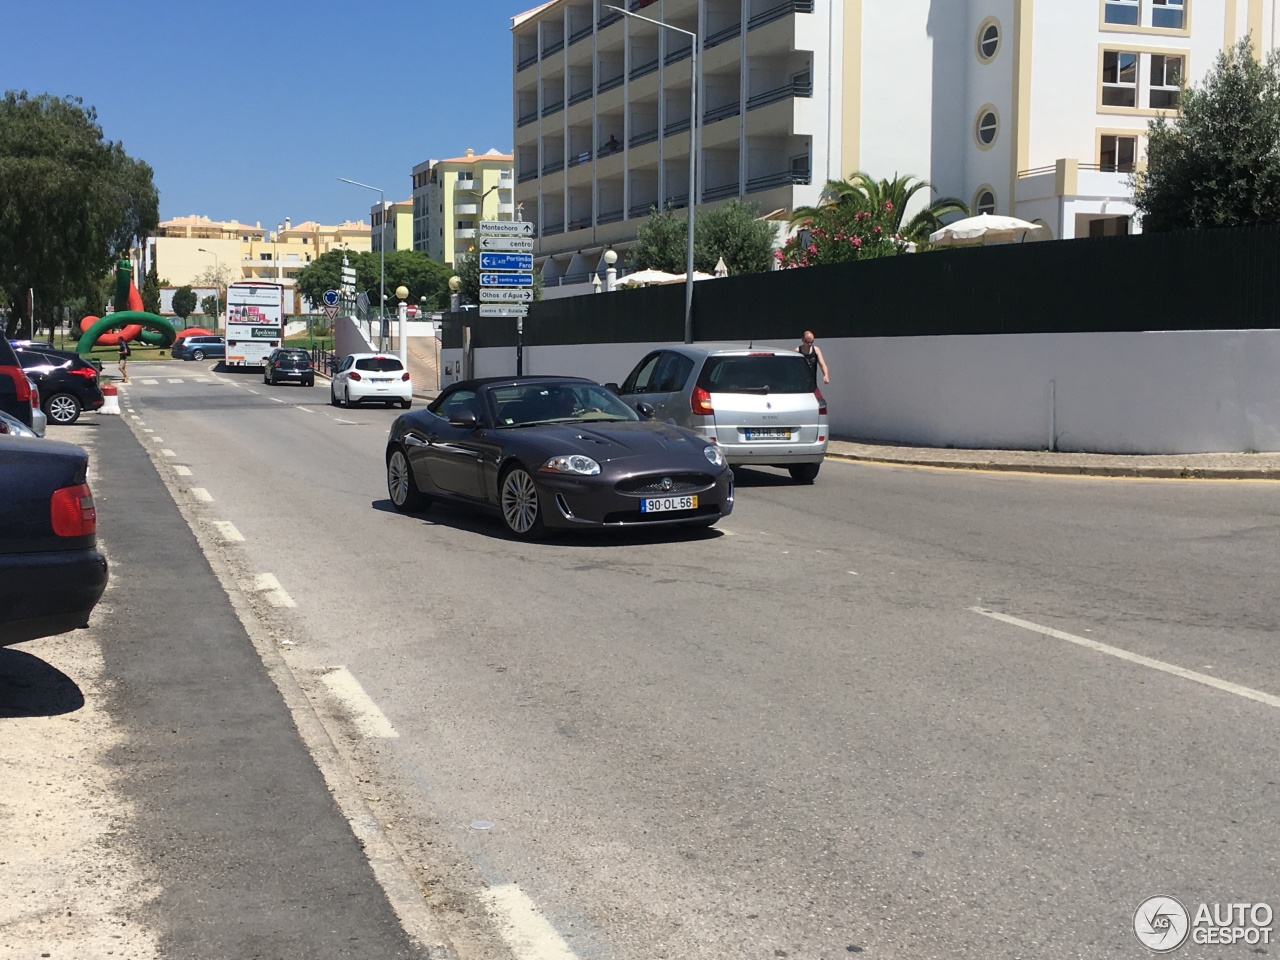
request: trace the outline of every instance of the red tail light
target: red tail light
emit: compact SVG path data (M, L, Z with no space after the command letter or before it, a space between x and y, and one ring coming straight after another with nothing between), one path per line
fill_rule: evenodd
M56 535L62 537L80 537L94 534L96 530L96 511L91 491L86 483L75 486L62 488L52 494L50 505L52 527Z
M406 371L401 377L400 379L406 382L410 381L411 377L410 373Z
M70 368L69 372L76 375L79 375L89 380L95 380L97 376L97 371L91 367L82 367L78 368Z
M695 386L691 396L691 409L694 414L707 416L715 414L710 393L699 386Z
M7 376L14 381L16 395L19 402L30 400L32 389L30 382L22 369L17 366L0 366L0 376Z
M279 368L283 365L281 361L276 361L273 365L275 368Z
M349 379L359 381L363 379L358 372L352 371L349 375Z
M30 400L30 407L33 412L40 409L40 400L38 387L32 382L28 380L28 385Z
M827 415L827 405L824 397L819 389L815 389L814 393L819 405L819 415Z

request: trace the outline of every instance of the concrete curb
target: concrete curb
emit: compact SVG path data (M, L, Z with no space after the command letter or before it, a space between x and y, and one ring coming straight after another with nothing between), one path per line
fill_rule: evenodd
M1162 467L1128 467L1100 465L1025 464L1008 462L940 460L916 457L906 458L891 458L832 452L828 450L827 457L831 459L892 465L905 465L958 470L986 471L1068 476L1084 476L1116 478L1182 479L1193 480L1260 480L1280 482L1280 470L1275 469Z

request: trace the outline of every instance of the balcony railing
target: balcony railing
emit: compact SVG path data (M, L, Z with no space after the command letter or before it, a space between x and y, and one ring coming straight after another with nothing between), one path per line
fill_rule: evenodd
M585 89L571 94L567 102L571 105L579 103L589 99L593 96L593 91L590 86Z
M541 112L541 116L545 118L562 110L564 106L564 101L561 100L556 102L547 104L544 106Z
M590 36L595 28L590 23L585 26L578 29L572 32L569 37L569 44L571 45Z
M794 13L814 13L814 0L787 0L785 2L761 12L749 18L748 23L748 31L783 18Z
M597 217L596 221L598 225L602 225L623 220L624 211L621 209L613 211L601 212Z
M779 173L752 178L747 181L746 188L747 193L756 192L781 186L796 185L805 185L811 183L811 172L786 171Z
M637 218L647 216L652 208L657 207L657 199L645 203L633 204L628 209L628 218Z
M597 87L597 93L602 93L608 90L613 89L623 84L625 78L625 74L620 74L615 77L600 81Z
M664 135L669 136L689 129L690 125L690 121L687 117L686 119L674 121L665 125L664 130Z
M554 223L548 222L543 224L542 229L542 236L549 236L564 233L564 222Z
M621 153L623 149L622 145L615 137L611 137L609 141L601 145L598 150L597 156L601 158Z
M552 42L542 49L542 58L545 59L550 56L563 49L565 45L563 38Z
M572 155L568 162L568 167L574 167L585 163L589 163L593 158L592 150L588 150Z
M537 63L539 58L537 51L536 51L531 54L518 61L517 66L517 72L521 71Z
M688 207L688 193L680 195L673 195L665 200L664 207L675 209L682 209Z
M717 187L709 188L703 190L703 200L708 202L739 195L739 185L736 180L732 183Z
M659 59L655 57L653 60L633 67L630 73L630 78L634 80L646 75L657 71L659 67Z
M670 65L690 57L692 50L691 44L665 54L664 65Z
M703 117L704 123L709 124L730 117L739 115L740 111L740 103L736 101L705 112Z
M813 87L811 79L807 77L798 78L790 83L761 93L749 98L747 102L747 109L752 110L776 102L794 97L799 98L810 98L813 94Z
M517 126L521 127L537 121L539 115L536 110L533 112L520 115L517 121Z
M599 18L597 25L598 29L602 30L608 26L623 19L622 14L612 11L610 11Z
M566 231L582 229L589 229L592 225L592 218L590 212L585 216L569 221L566 226Z
M704 49L709 49L724 43L741 35L741 23L736 23L710 34L705 39L703 46Z
M517 181L519 183L523 183L538 177L539 173L536 168L531 170L522 171L518 174Z
M659 130L656 128L650 131L633 135L628 142L631 147L637 147L648 143L655 142L659 139Z
M541 167L543 175L554 173L563 170L565 165L563 158L557 158L546 163Z

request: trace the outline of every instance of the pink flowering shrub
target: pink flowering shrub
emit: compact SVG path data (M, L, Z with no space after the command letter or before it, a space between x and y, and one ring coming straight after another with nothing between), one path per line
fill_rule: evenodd
M898 255L906 250L906 242L896 231L898 222L892 202L887 201L872 210L856 209L850 204L832 204L817 208L809 219L805 220L800 230L773 254L783 268L803 267Z

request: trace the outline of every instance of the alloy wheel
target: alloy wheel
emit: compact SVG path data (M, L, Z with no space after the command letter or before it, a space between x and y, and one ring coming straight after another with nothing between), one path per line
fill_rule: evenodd
M501 506L504 520L511 532L519 536L527 536L537 527L539 520L539 505L537 491L531 476L523 468L515 468L508 473L503 483L501 498Z

